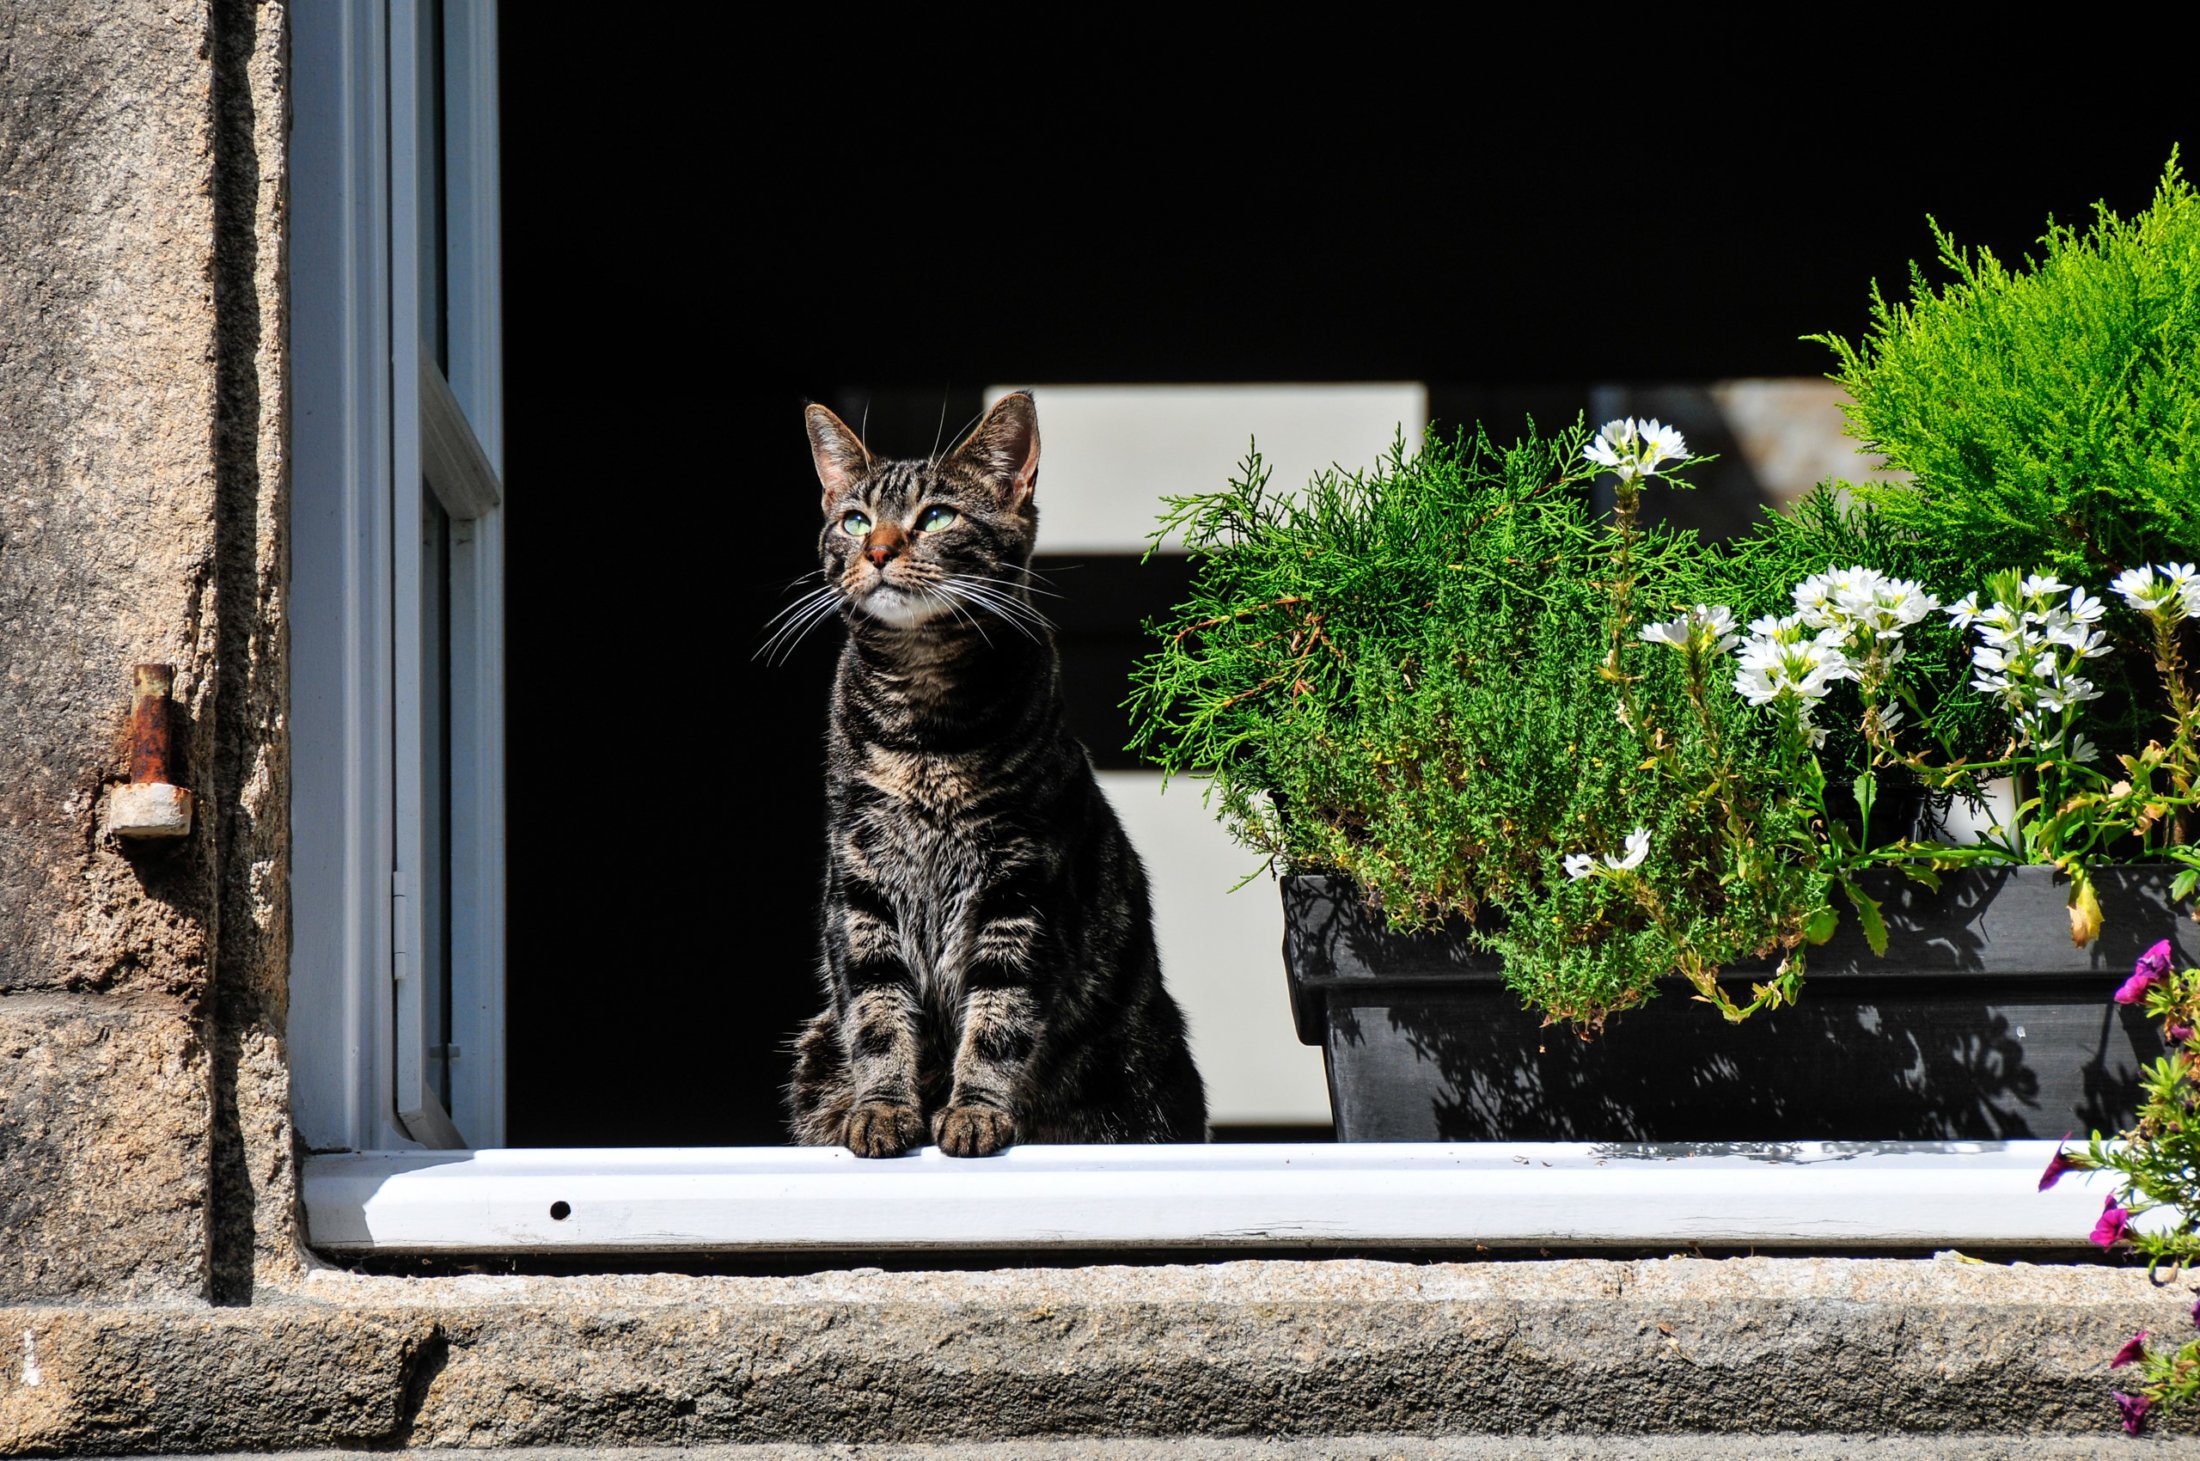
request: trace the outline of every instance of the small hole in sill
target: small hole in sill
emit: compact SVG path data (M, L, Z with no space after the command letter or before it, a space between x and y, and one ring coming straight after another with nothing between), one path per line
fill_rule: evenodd
M553 1203L549 1210L551 1218L555 1221L565 1221L570 1215L572 1210L570 1204L562 1200Z

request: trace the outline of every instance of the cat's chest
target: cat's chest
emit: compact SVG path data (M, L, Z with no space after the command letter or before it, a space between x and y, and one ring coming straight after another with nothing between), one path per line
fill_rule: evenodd
M855 832L869 875L891 897L923 963L937 968L943 959L951 964L983 888L988 868L998 853L991 819L981 813L986 800L973 767L962 758L870 748L863 757L859 774L871 792Z
M988 791L981 764L971 755L897 749L873 744L863 745L857 753L856 775L895 820L954 834L975 817Z

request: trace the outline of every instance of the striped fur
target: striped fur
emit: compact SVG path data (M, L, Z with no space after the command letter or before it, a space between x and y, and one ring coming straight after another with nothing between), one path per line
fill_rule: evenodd
M848 631L834 687L828 741L829 860L820 931L826 1008L799 1033L789 1103L794 1140L890 1157L930 1138L951 1156L984 1156L1015 1142L1202 1141L1206 1105L1178 1008L1161 983L1143 869L1064 721L1057 654L1029 595L1038 435L1030 396L1007 396L957 449L937 461L876 461L840 419L813 405L808 424L825 497L821 561Z

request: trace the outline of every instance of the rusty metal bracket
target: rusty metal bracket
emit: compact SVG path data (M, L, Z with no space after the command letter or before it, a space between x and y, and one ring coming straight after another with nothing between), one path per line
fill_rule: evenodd
M189 835L192 822L192 794L186 789L171 783L173 666L162 664L142 664L134 667L132 707L129 728L129 784L115 788L109 798L108 828L117 837L135 840L177 839Z

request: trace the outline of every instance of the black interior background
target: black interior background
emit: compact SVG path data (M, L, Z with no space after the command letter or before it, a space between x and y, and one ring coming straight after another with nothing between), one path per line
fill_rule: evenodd
M1561 67L1516 77L1501 98L1477 75L1409 110L1355 72L1331 92L1292 72L1264 73L1260 105L1223 102L1224 78L1160 81L1057 64L1010 72L908 57L890 69L846 39L828 63L810 41L670 44L663 28L573 23L561 9L507 5L503 51L510 679L510 1140L519 1145L717 1144L777 1141L787 1036L816 1005L814 922L823 834L820 731L837 635L827 627L776 668L751 659L791 580L809 568L818 508L799 415L807 399L863 414L876 450L915 455L967 420L987 383L1413 379L1429 382L1440 422L1572 419L1593 383L1821 374L1829 355L1800 335L1862 330L1871 280L1899 289L1935 215L1961 238L2020 255L2048 216L2144 205L2183 118L2135 116L2128 99L1982 93L1931 117L1910 100L1834 101L1842 77L1715 84L1678 56L1672 93L1626 108ZM1112 754L1137 618L1172 595L1113 564L1072 576L1078 711L1087 741Z

